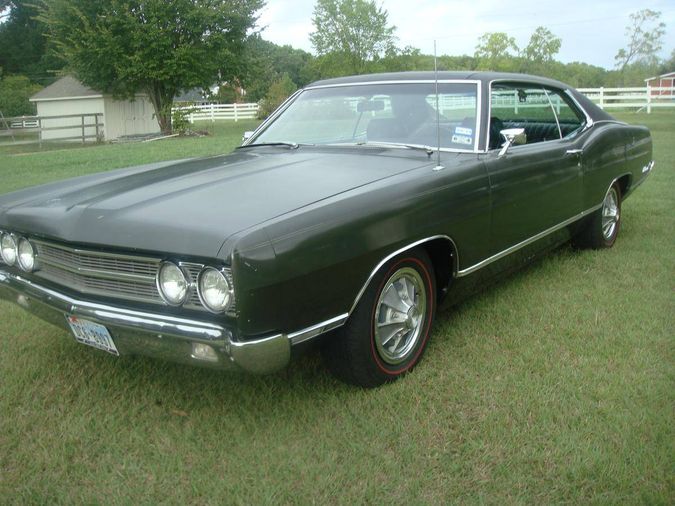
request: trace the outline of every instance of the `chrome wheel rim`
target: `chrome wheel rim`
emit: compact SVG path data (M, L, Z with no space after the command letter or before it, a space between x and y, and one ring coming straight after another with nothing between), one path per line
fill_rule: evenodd
M405 361L416 347L422 333L427 305L427 297L424 283L420 274L413 268L405 267L396 271L385 283L377 302L374 323L375 344L380 357L388 364L395 365Z
M608 192L603 202L602 213L602 231L604 239L608 241L611 240L615 233L619 221L620 211L618 201L618 195L616 190L613 186Z

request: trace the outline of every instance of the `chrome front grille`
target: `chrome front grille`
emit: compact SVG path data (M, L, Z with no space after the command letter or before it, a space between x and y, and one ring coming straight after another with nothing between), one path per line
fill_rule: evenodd
M164 305L156 285L156 275L162 259L78 249L47 242L34 240L39 267L35 274L37 276L81 293L114 298ZM205 310L199 299L196 287L198 276L204 265L193 263L180 263L181 267L185 270L191 283L185 308ZM233 305L227 313L234 313L235 309Z

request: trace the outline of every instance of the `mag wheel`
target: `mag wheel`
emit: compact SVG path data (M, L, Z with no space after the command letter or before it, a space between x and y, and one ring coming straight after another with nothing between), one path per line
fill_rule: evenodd
M601 208L590 216L584 227L574 240L574 244L580 247L599 249L612 247L616 240L620 229L621 219L621 189L616 181L609 189L604 198Z
M354 311L345 325L324 347L323 354L329 369L339 378L347 382L365 387L373 387L394 380L408 372L419 362L426 347L435 310L435 289L433 268L424 250L416 250L393 259L381 269L371 281Z

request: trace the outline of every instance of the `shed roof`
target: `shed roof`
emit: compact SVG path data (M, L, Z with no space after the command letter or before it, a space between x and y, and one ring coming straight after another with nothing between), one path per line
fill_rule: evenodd
M662 78L666 78L675 77L675 71L674 71L656 76L650 77L646 79L643 80L646 82L656 79Z
M102 93L88 87L83 84L73 76L68 75L61 78L30 97L30 101L39 101L65 99L92 98L103 97Z

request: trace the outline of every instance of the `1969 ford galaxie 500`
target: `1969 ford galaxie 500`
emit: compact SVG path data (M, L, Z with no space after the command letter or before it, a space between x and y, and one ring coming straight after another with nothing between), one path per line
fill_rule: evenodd
M190 363L262 373L285 367L296 345L323 336L322 350L329 368L344 381L374 387L407 373L422 359L438 303L466 276L502 269L509 259L552 243L571 239L579 246L602 248L612 247L620 228L622 203L653 169L651 136L647 128L620 123L569 86L553 80L515 74L442 72L385 74L351 77L315 82L293 95L232 154L124 169L53 183L0 196L1 254L0 295L37 315L68 330L77 341L116 355L141 354Z

